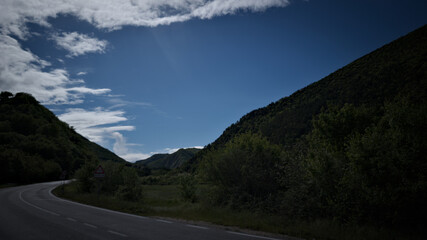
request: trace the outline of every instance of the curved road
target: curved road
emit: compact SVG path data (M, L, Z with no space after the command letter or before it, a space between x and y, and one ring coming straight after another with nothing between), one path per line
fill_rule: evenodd
M68 239L72 240L99 239L118 239L123 240L132 239L163 240L168 239L179 240L184 239L188 240L193 239L201 240L220 239L238 240L274 239L267 237L229 231L222 229L191 225L185 223L133 215L85 205L58 198L51 194L51 190L62 182L52 182L0 189L0 239Z

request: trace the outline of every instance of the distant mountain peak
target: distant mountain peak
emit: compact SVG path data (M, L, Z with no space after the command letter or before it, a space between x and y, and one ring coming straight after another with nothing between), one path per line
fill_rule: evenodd
M146 159L137 161L134 163L137 165L141 165L146 166L153 169L160 168L172 169L180 167L190 159L194 157L196 153L200 151L202 149L194 148L182 148L177 151L173 153L170 154L166 153L156 154Z

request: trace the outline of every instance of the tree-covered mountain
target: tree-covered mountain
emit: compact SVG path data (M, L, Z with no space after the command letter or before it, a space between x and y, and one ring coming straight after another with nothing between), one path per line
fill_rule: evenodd
M312 118L330 106L343 106L348 103L357 106L367 105L380 108L386 101L390 101L399 95L409 95L421 100L426 94L425 90L427 85L426 76L427 26L423 26L415 31L392 42L360 58L320 80L304 88L265 107L253 111L245 115L237 122L226 129L221 136L194 157L185 167L194 169L198 162L207 152L224 147L226 143L241 134L250 132L259 133L273 143L290 148L302 137L312 131Z
M61 121L51 112L46 108L38 103L36 99L30 95L25 93L18 93L14 96L8 92L2 92L0 96L0 183L26 183L58 179L62 172L66 170L68 175L72 174L83 164L88 161L102 161L109 160L117 162L126 162L124 160L108 150L90 141L83 137L67 124Z
M144 160L137 161L136 160L135 165L140 166L145 166L151 169L157 169L161 168L172 169L177 168L181 166L190 159L195 156L196 153L200 151L200 149L194 148L188 148L186 149L180 149L177 151L171 154L156 154Z
M420 231L425 235L425 223L427 219L427 106L427 29L426 25L366 55L318 81L266 107L250 112L225 130L220 137L197 154L182 168L195 174L211 187L206 200L214 204L257 211L305 221L327 221L385 227L412 232Z

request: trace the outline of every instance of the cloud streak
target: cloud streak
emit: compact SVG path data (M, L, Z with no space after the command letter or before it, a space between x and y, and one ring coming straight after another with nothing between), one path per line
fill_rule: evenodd
M90 53L103 53L107 45L107 41L96 39L98 38L93 38L85 34L81 34L76 32L69 33L54 34L52 38L56 43L60 47L68 51L69 52L68 57L74 57L85 54Z
M15 92L28 92L32 94L41 102L45 104L72 104L81 102L82 95L87 94L93 94L98 95L110 92L110 89L92 89L84 86L76 87L68 87L78 84L84 83L84 81L79 79L74 80L70 78L67 71L60 69L46 70L50 63L41 59L30 51L23 49L17 40L9 36L0 34L0 53L2 57L0 59L0 89Z
M134 131L136 127L128 125L116 125L129 120L124 116L125 112L121 111L110 111L99 107L92 110L87 110L79 108L71 108L66 110L66 112L57 117L75 128L77 132L86 137L90 140L99 144L105 144L111 141L114 141L113 147L113 151L122 158L129 161L135 161L149 157L150 155L131 150L128 146L134 146L135 144L127 143L126 139L121 132L124 131Z
M47 20L50 17L56 17L60 14L70 14L75 16L92 24L98 28L115 30L127 25L138 26L147 26L152 27L185 21L194 18L209 19L216 16L232 14L240 10L247 11L262 11L272 7L284 7L290 4L289 0L125 0L121 1L109 0L42 0L38 1L18 0L3 0L0 12L0 22L2 26L2 32L5 34L12 34L23 37L29 33L24 23L31 22L46 26L50 26Z

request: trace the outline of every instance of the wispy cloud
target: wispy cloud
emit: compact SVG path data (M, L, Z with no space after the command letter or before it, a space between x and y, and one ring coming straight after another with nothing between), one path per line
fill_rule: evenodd
M91 94L98 95L107 93L111 91L111 90L106 88L100 89L93 89L82 86L83 87L72 87L67 89L68 92L75 92L85 94Z
M110 124L114 124L125 121L128 119L122 115L126 113L122 111L109 111L99 107L92 110L87 110L80 108L71 108L66 110L66 113L57 116L62 120L74 127L79 131L83 131L86 129L93 127L98 127L104 125Z
M87 72L79 72L75 75L80 76L82 76L87 74Z
M100 40L96 38L88 36L89 35L74 32L67 33L55 34L51 37L56 43L59 46L69 52L68 57L73 57L90 53L103 53L107 46L108 42L104 40Z
M150 157L152 155L143 153L133 150L133 146L139 146L139 144L128 143L126 139L121 132L124 131L134 131L136 127L129 125L119 125L119 124L128 120L124 115L125 111L110 111L99 107L92 110L87 110L79 108L71 108L66 110L66 112L58 116L63 121L74 127L76 131L86 137L90 140L99 144L103 144L104 145L110 142L113 142L113 151L125 160L132 162Z
M126 1L104 0L71 0L67 1L63 0L49 0L39 1L17 0L3 0L0 12L0 22L2 26L2 32L5 34L12 34L23 37L29 33L25 25L26 22L32 22L46 26L50 26L47 20L50 17L55 17L59 14L70 14L88 22L99 28L114 30L118 29L125 25L142 26L148 26L152 27L185 21L194 18L208 19L217 16L232 14L240 10L253 11L263 11L268 8L275 7L284 7L289 5L289 0L138 0Z
M135 106L148 107L152 107L154 106L150 103L146 102L139 102L123 100L121 97L123 97L123 95L109 95L106 97L111 97L106 101L111 104L113 105L108 109L113 109L122 107L127 106Z
M93 89L82 86L78 87L71 87L85 82L80 79L71 79L67 71L62 69L58 69L46 70L50 63L41 59L30 51L23 49L17 40L9 36L0 34L0 65L0 89L15 92L28 92L32 94L41 102L45 104L67 104L80 103L83 94L103 94L109 92L111 89Z
M127 154L129 151L123 135L119 132L124 131L134 131L136 127L129 125L118 125L121 123L128 120L124 115L125 111L110 111L99 107L92 110L87 110L79 108L73 108L67 109L65 113L59 115L58 118L67 123L75 128L77 132L88 138L90 140L100 144L105 144L111 140L115 141L113 148L116 154L121 155Z

